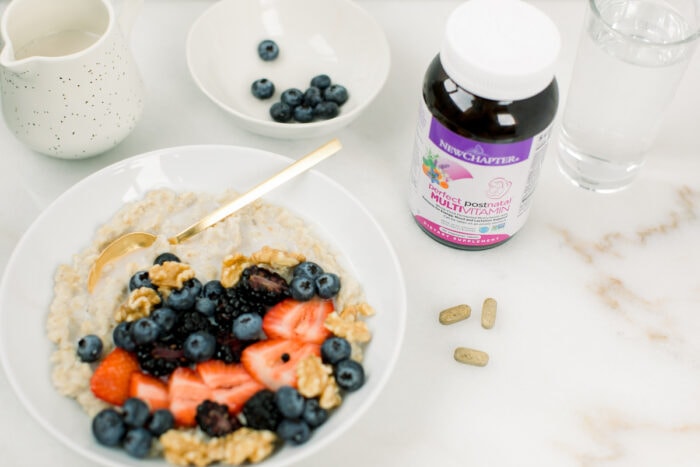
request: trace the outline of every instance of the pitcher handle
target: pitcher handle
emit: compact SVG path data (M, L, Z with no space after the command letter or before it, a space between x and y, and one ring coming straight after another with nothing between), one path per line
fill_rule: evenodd
M144 2L144 0L122 0L117 22L121 30L124 37L129 38L131 31L136 19L140 13Z

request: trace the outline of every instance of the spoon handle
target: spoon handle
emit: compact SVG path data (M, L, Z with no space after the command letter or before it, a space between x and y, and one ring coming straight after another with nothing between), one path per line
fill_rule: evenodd
M339 151L343 147L338 139L334 139L308 154L271 177L235 199L229 203L222 206L199 221L193 224L169 240L171 244L180 243L197 234L227 217L233 213L305 171Z

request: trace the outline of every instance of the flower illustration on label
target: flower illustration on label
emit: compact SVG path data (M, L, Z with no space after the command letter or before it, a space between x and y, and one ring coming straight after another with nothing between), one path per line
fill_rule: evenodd
M422 169L424 174L430 178L431 182L436 184L445 189L449 187L449 182L461 179L473 178L471 174L467 169L460 165L451 161L447 161L444 159L440 159L438 155L429 152L422 160Z
M488 188L486 192L486 196L492 199L497 199L503 197L509 190L513 183L502 177L498 177L491 180L488 184Z

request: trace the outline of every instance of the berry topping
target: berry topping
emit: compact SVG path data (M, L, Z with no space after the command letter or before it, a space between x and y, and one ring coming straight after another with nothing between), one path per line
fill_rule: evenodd
M298 418L303 414L305 403L305 398L294 388L290 386L281 386L275 393L275 401L280 412L285 418L292 419Z
M206 433L210 436L217 437L223 436L232 432L241 427L240 422L229 413L229 409L226 405L208 400L204 400L201 404L197 406L195 418L198 426Z
M314 279L325 272L317 263L309 261L304 261L296 266L293 270L293 277L306 277L312 279Z
M283 417L277 408L275 401L275 393L269 389L264 389L254 394L244 405L242 410L247 426L255 429L275 431Z
M202 291L199 297L197 297L195 304L195 310L208 317L213 317L220 299L223 294L224 294L225 290L220 281L216 280L212 280L204 284Z
M145 458L148 454L150 452L153 436L148 430L142 427L130 429L126 434L123 441L123 447L127 454L136 458Z
M315 279L315 283L317 292L320 297L325 299L329 299L335 296L340 290L341 285L339 277L333 273L323 273Z
M234 320L233 327L233 334L237 339L244 340L255 340L260 337L262 330L262 317L256 313L245 313L240 315Z
M169 398L167 385L159 378L138 372L132 375L130 381L129 396L132 398L137 398L145 402L151 411L155 411L168 408L169 404Z
M156 341L160 334L161 330L160 326L151 318L140 318L131 324L131 336L134 342L138 345L150 344Z
M181 262L179 258L174 254L169 252L165 252L163 253L162 253L156 257L153 263L155 265L161 265L165 262L167 261L176 262Z
M133 339L131 335L131 322L122 322L117 325L114 329L112 335L114 345L123 349L130 352L136 350L136 344Z
M302 418L311 428L315 428L323 424L327 419L329 414L327 410L321 407L320 407L318 399L308 399L305 404L303 413L302 414Z
M253 96L259 99L268 99L273 95L275 91L275 87L273 82L265 78L261 78L254 81L251 86L251 92Z
M90 386L93 393L96 397L111 404L121 406L129 396L130 379L133 373L137 372L139 368L138 362L134 355L118 347L108 354L96 368L90 380Z
M281 339L267 339L248 346L243 352L241 362L251 376L270 389L275 390L284 385L296 387L297 378L296 369L297 363L303 358L310 355L320 355L320 345L293 340Z
M124 403L122 407L122 414L124 422L130 427L143 427L150 416L149 406L141 399L134 397L129 397Z
M186 367L180 367L173 372L169 380L168 386L170 401L170 410L174 417L176 426L191 427L196 425L195 417L197 406L203 401L211 398L212 391L195 371Z
M120 414L115 410L110 407L99 412L92 420L92 431L94 436L99 443L106 446L116 446L120 444L126 432L126 426Z
M158 437L167 431L173 428L175 424L175 421L172 413L167 409L159 409L154 411L150 419L147 423L146 427L154 436Z
M178 318L177 312L169 307L162 307L155 310L151 313L150 317L158 326L160 330L160 336L168 336L175 328Z
M298 301L290 298L283 301L268 310L263 321L263 331L270 338L295 339L320 344L331 334L324 324L327 317L334 309L332 301L316 298L306 301Z
M309 277L303 276L298 276L293 278L290 284L290 293L292 298L299 301L307 301L314 297L316 293L315 281Z
M276 431L279 437L284 440L289 442L294 445L299 445L305 443L310 438L311 430L308 424L302 420L296 420L284 419L279 424Z
M321 357L323 362L331 365L335 365L342 361L350 358L352 351L351 345L346 339L336 336L332 336L324 341L321 347Z
M185 340L192 334L199 331L203 331L213 335L214 331L214 328L207 317L196 311L186 311L179 314L177 323L174 331L173 332L173 336L176 341L184 343Z
M353 391L359 389L364 383L364 379L365 379L363 367L356 361L347 359L339 362L334 368L335 379L339 387L348 391Z
M265 61L269 61L273 60L277 58L279 54L279 47L275 41L267 39L260 42L258 46L258 54L261 59Z
M136 352L139 364L142 370L147 373L154 376L167 376L180 366L187 365L189 362L185 356L182 347L176 343L155 343L147 345L139 346Z
M188 336L183 345L184 354L187 359L193 362L202 362L209 359L214 355L216 348L216 338L211 334L204 331L198 331Z
M283 277L276 273L258 266L251 266L243 270L239 283L237 287L244 292L245 296L250 300L268 305L274 305L289 296L289 288L287 282Z
M148 271L143 270L137 272L130 278L129 285L129 291L132 291L142 287L148 287L153 289L157 288L150 280Z
M165 302L167 306L177 311L182 311L189 310L193 308L197 299L197 295L193 289L189 287L183 286L182 288L173 290L169 294Z
M212 389L211 400L228 406L229 410L232 414L237 414L249 398L264 387L249 374L241 364L226 364L220 361L214 360L200 363L196 367L196 371L200 376L205 384Z
M77 355L82 362L94 362L98 360L102 354L103 346L102 340L96 335L91 334L83 337L78 341L77 348Z

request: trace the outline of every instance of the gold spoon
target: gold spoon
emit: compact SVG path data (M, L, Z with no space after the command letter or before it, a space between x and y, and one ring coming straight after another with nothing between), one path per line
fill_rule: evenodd
M176 235L168 239L171 244L179 244L229 216L233 213L334 154L343 147L338 139L333 139L295 162L255 187L214 211ZM100 277L101 272L105 265L131 252L152 245L157 238L155 234L144 232L131 232L121 236L105 247L93 264L88 276L88 291L92 292Z

